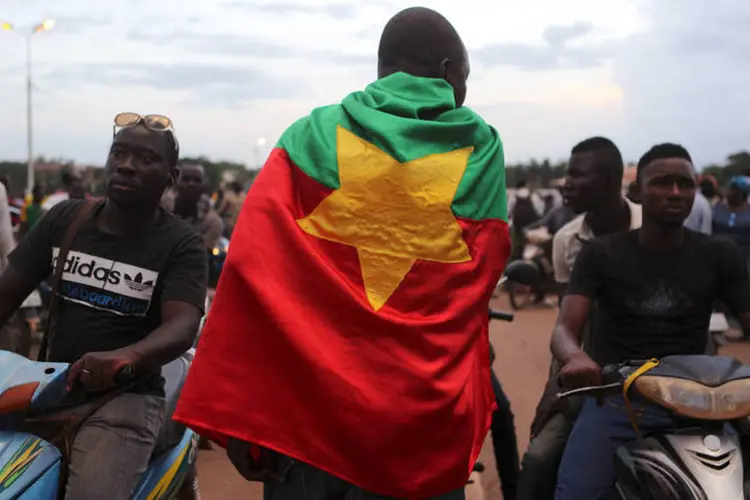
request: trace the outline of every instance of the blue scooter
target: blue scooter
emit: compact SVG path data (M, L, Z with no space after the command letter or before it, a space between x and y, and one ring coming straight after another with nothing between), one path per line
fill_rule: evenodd
M69 364L37 362L8 351L0 351L0 499L58 500L62 456L57 447L35 435L20 431L24 418L44 415L55 411L62 403L67 392L66 381ZM174 498L195 462L197 447L197 434L172 420L180 392L194 355L194 348L182 356L162 368L162 374L166 380L166 414L157 445L148 468L132 496L133 500L158 500Z

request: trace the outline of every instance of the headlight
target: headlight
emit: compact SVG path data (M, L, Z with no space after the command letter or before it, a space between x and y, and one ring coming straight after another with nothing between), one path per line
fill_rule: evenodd
M717 387L709 387L693 381L669 377L643 375L636 380L634 385L637 391L651 401L674 411L680 415L701 420L731 420L740 418L750 415L750 379L744 379L729 382Z
M212 249L212 253L214 256L218 256L220 252L220 250L216 247Z

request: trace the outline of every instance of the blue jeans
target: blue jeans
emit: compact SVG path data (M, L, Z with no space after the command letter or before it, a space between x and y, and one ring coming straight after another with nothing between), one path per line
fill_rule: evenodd
M636 440L636 434L631 425L622 395L607 399L600 408L594 399L587 398L572 431L566 446L558 473L558 479L554 500L602 500L610 498L616 476L614 461L615 453L619 446ZM638 425L642 433L647 434L674 429L674 421L664 409L634 401L633 406L639 413Z

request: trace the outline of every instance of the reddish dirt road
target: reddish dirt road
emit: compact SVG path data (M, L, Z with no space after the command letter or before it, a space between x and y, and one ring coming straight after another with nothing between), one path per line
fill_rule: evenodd
M549 348L549 338L556 316L556 310L536 310L520 311L514 323L492 322L490 333L497 356L494 368L511 402L515 418L520 450L525 450L529 437L529 429L535 408L547 377L550 359ZM234 470L221 450L213 451L201 451L199 457L199 472L203 500L222 500L230 498L240 500L262 500L262 491L259 485L246 483ZM487 468L482 477L487 500L499 500L501 496L491 446L488 440L480 458ZM728 346L722 353L735 356L750 364L750 344L740 343ZM509 310L505 298L494 301L493 307L503 310Z

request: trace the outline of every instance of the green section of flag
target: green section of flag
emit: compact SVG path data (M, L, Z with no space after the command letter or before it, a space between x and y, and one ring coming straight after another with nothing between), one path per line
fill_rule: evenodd
M415 77L402 73L396 73L371 84L363 91L351 93L340 104L314 109L312 113L293 124L281 137L277 147L285 149L294 163L309 176L327 187L338 189L339 183L336 150L336 126L340 125L380 148L402 163L433 154L443 153L470 146L475 148L453 201L452 208L456 216L476 220L491 218L507 220L507 210L503 146L498 132L467 107L456 108L452 87L444 80Z

